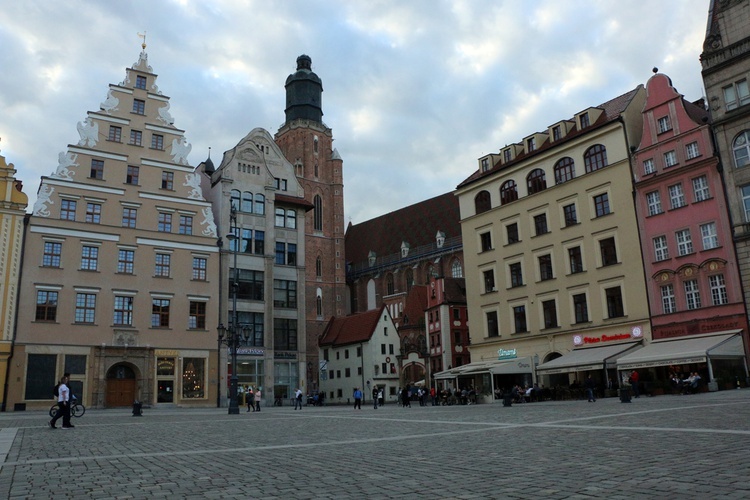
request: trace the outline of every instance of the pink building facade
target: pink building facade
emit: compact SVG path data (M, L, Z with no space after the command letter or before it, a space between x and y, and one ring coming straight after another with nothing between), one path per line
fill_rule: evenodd
M742 330L747 347L747 319L733 242L732 233L718 159L712 146L708 115L701 100L696 104L688 102L676 91L667 75L656 73L647 83L647 96L643 111L643 135L639 146L634 152L633 164L636 195L636 204L654 340Z

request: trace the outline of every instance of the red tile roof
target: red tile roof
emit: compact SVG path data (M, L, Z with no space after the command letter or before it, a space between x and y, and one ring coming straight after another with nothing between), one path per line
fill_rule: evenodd
M355 225L349 225L345 238L345 253L347 261L353 263L367 262L369 251L374 251L378 257L400 253L402 241L407 241L412 248L435 243L438 230L444 232L446 239L461 236L458 199L452 191Z
M481 178L495 174L500 170L525 160L566 142L576 137L580 136L615 120L619 118L620 114L625 111L632 100L643 85L639 85L634 89L602 104L596 107L604 111L593 124L583 129L579 129L575 126L560 140L552 142L548 139L534 150L530 152L523 151L509 162L503 163L500 161L487 171L483 172L479 169L466 179L459 184L458 188L464 187ZM576 122L573 118L569 120Z
M371 310L366 312L344 317L332 317L325 329L319 342L319 346L339 346L369 341L374 332L384 308L382 305L381 308Z
M444 295L445 302L452 304L467 304L465 278L445 278L444 288L445 286Z
M404 318L408 318L409 323L404 323L404 326L410 326L419 324L419 319L424 317L424 312L427 307L428 302L427 297L429 287L426 285L415 285L410 290L405 300L405 305L403 314Z

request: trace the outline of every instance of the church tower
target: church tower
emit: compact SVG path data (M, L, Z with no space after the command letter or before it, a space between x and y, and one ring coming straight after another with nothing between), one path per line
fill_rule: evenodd
M275 140L287 159L294 166L295 174L304 188L305 199L314 205L314 209L307 213L305 220L306 312L307 346L307 379L310 383L307 392L317 389L319 376L318 340L331 316L343 316L345 312L344 210L343 199L343 161L333 146L332 130L322 122L322 81L312 70L311 58L305 54L297 57L297 70L286 79L286 120L275 135Z

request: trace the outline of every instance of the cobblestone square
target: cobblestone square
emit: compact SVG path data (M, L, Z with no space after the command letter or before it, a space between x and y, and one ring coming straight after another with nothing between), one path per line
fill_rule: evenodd
M501 404L441 407L399 407L392 403L376 410L364 404L362 411L340 406L294 410L289 406L263 409L260 413L227 414L227 409L144 409L144 417L134 417L127 410L88 410L72 430L50 430L43 412L0 413L0 451L5 455L0 476L0 498L49 498L61 495L60 484L66 485L68 497L137 499L154 498L524 498L750 498L750 389L684 396L641 397L628 404L611 399L515 404L508 409Z

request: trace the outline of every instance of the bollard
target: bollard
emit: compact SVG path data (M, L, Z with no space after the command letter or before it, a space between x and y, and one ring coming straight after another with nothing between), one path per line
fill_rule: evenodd
M506 407L511 407L512 405L512 394L510 393L505 393L503 396L503 406Z
M133 404L132 415L135 416L142 416L142 404L140 401L136 400Z
M619 389L619 393L620 401L623 403L631 403L631 398L629 390L626 386L625 388L621 388Z

